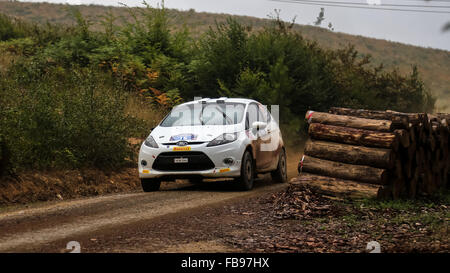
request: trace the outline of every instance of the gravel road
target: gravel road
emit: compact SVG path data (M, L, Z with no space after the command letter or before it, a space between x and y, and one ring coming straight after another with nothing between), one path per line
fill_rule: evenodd
M195 212L202 208L228 206L234 202L242 202L253 197L281 190L287 186L286 184L274 184L267 176L263 176L255 184L255 188L248 192L240 192L233 189L232 181L211 181L196 186L183 181L164 184L159 192L147 193L139 192L123 194L118 194L89 198L36 204L25 206L10 207L0 210L0 252L67 252L66 245L68 241L95 242L99 236L110 233L114 230L114 238L102 238L108 242L107 248L96 248L92 250L97 252L122 251L142 251L153 250L137 247L130 249L115 248L115 240L119 245L120 238L128 238L130 234L159 221ZM175 238L164 246L169 252L198 250L203 251L229 251L212 241L189 246L189 242L185 243L192 250L174 247L179 243ZM177 228L178 233L183 234L183 229L187 228L181 222ZM147 229L148 234L153 231Z

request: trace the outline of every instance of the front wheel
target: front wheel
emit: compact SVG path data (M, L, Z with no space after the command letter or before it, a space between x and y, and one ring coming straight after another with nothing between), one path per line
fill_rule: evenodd
M241 176L238 178L236 180L239 189L242 190L247 191L252 189L253 187L254 180L255 174L254 164L252 156L250 152L246 151L244 154L241 165Z
M280 183L285 183L287 180L287 171L286 154L284 149L282 149L280 153L277 169L271 172L271 176L274 181Z
M148 178L144 179L141 179L141 185L144 192L149 192L158 191L160 188L161 181L159 179L155 179Z

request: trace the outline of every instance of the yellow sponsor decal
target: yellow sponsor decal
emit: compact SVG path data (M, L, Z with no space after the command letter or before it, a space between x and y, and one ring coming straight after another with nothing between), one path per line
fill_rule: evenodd
M190 146L187 146L183 147L175 147L174 146L173 151L190 151L191 149L191 147Z
M230 168L226 168L224 169L220 169L219 173L220 172L221 173L230 171Z
M148 170L143 170L142 173L147 174L151 172Z

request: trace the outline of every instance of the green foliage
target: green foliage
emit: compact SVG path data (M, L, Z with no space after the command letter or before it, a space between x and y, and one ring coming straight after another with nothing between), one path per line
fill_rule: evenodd
M427 48L378 39L334 32L313 26L294 24L291 30L300 32L303 38L316 41L323 48L336 50L342 48L342 45L354 45L356 50L361 54L371 54L373 58L368 66L375 67L383 63L385 68L391 70L395 68L403 75L410 74L411 68L414 64L418 64L421 77L429 91L437 98L435 111L440 112L450 112L450 64L450 51ZM16 16L30 21L47 29L46 22L58 23L53 31L45 31L48 35L65 31L66 26L77 23L73 16L63 16L68 6L42 3L28 3L15 1L17 2L1 2L0 11L11 16ZM190 37L197 39L217 22L225 22L229 15L189 11L182 11L171 9L165 9L172 37L177 36L184 28L188 28L190 32ZM138 12L136 8L113 7L107 8L97 5L81 5L77 7L83 15L91 20L90 30L101 33L105 32L105 19L106 11L111 14L114 19L114 32L117 34L127 22L134 21L129 10ZM271 19L262 19L246 16L231 16L244 26L251 25L253 32L261 31ZM185 86L178 90L186 90ZM192 82L189 78L186 82ZM322 24L326 23L325 19Z
M3 14L0 14L0 41L5 41L11 39L20 38L25 37L27 33L24 29L25 22L24 24L22 21L12 19L7 16Z
M10 52L16 55L25 56L31 56L35 54L36 50L36 44L31 38L27 37L23 38L11 39L7 41L1 41L0 44L0 51L6 52Z
M305 132L304 114L308 110L326 111L330 106L343 106L374 109L390 109L402 111L427 111L433 108L434 100L426 90L415 66L410 75L404 76L397 71L386 71L381 66L374 69L370 57L360 55L353 47L337 50L323 49L293 30L293 24L287 24L276 18L262 30L255 31L231 18L210 28L199 40L194 41L186 29L173 32L167 11L163 5L159 8L128 9L130 19L120 26L116 21L122 19L110 12L101 18L102 31L91 31L92 24L76 8L70 11L75 23L71 27L50 24L32 25L1 15L0 20L0 52L8 51L16 55L15 61L0 78L0 121L2 142L11 155L9 160L13 167L39 167L118 166L131 156L126 139L146 131L136 121L125 114L124 96L130 93L143 95L140 97L150 104L155 104L165 111L185 99L190 101L194 96L213 97L221 96L253 98L267 105L279 105L281 126L284 135L291 139L299 139L298 135Z
M280 120L288 130L294 130L300 134L303 129L302 122L304 114L308 109L326 111L333 105L373 109L395 109L401 111L430 111L433 107L434 101L424 87L415 67L410 76L402 76L396 71L386 72L381 67L374 69L370 66L370 57L366 56L361 57L353 47L333 51L320 48L317 44L304 39L297 33L292 31L290 26L276 19L262 31L255 33L241 25L236 20L229 19L226 23L218 24L215 29L211 28L198 44L195 56L189 67L197 80L195 88L189 94L187 89L183 91L186 97L193 96L195 92L212 97L219 95L234 97L247 97L256 99L267 105L276 104L280 105Z
M341 90L346 91L341 93L338 101L339 105L356 108L381 109L394 109L405 112L423 112L432 111L435 101L427 91L419 77L417 67L414 66L410 75L402 76L396 69L390 72L384 71L382 66L372 69L367 67L370 62L370 55L363 58L358 58L358 52L352 47L347 48L333 52L334 75L337 80Z
M196 50L195 57L190 65L190 69L196 77L197 88L193 90L185 90L184 96L189 97L193 97L195 91L206 97L214 97L217 93L219 81L225 86L229 87L236 82L243 66L245 65L248 47L247 48L248 31L241 25L229 17L227 24L216 24L216 29L210 29L205 37L200 41Z
M434 208L443 206L448 206L450 203L450 191L445 190L439 192L432 196L426 197L428 198L423 197L415 200L395 200L381 201L377 199L372 198L368 198L352 201L352 204L356 207L360 208L377 209L405 210L420 210L425 207L430 208Z
M39 25L34 24L18 19L7 16L3 14L0 14L0 41L7 41L15 39L21 42L20 38L24 38L26 37L31 38L31 36L38 46L41 46L57 40L61 38L61 36L70 34L70 28L60 26L47 23Z
M124 94L120 89L114 87L114 80L102 73L98 73L90 69L78 69L69 74L50 71L42 75L41 81L23 82L17 76L17 70L7 78L3 76L0 82L2 101L6 106L1 108L0 128L8 149L12 155L10 160L13 166L23 168L69 167L88 166L111 167L123 164L125 159L132 155L126 138L132 136L139 128L137 121L124 114L125 103ZM35 68L31 67L25 69L29 70Z

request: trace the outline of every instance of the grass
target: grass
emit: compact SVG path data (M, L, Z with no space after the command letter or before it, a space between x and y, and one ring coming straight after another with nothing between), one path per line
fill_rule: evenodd
M441 225L445 222L444 217L448 218L449 214L447 213L441 213L433 212L431 213L427 213L407 215L399 215L391 219L390 218L391 223L398 224L410 223L416 225L416 226L420 226L424 225L429 226L434 230L441 228Z
M421 228L426 227L426 229L434 234L433 236L443 237L448 236L449 223L450 219L450 212L448 208L450 204L450 191L444 191L431 199L403 200L379 201L375 199L363 199L356 201L353 205L355 208L363 213L370 214L371 211L375 213L375 216L369 215L373 220L380 225L386 225L386 224L398 226L407 225L409 229L415 232L421 232ZM342 218L351 225L361 224L364 225L366 221L360 221L356 215L347 215Z
M15 55L8 52L6 52L2 50L0 50L0 73L2 73L6 72L9 67L16 57L15 56Z
M398 200L388 200L382 201L372 198L365 198L352 201L353 205L358 208L377 209L383 210L387 209L396 210L412 210L425 207L426 208L434 208L442 205L446 206L450 206L450 190L439 192L439 193L431 198L423 198L415 200L400 199Z

